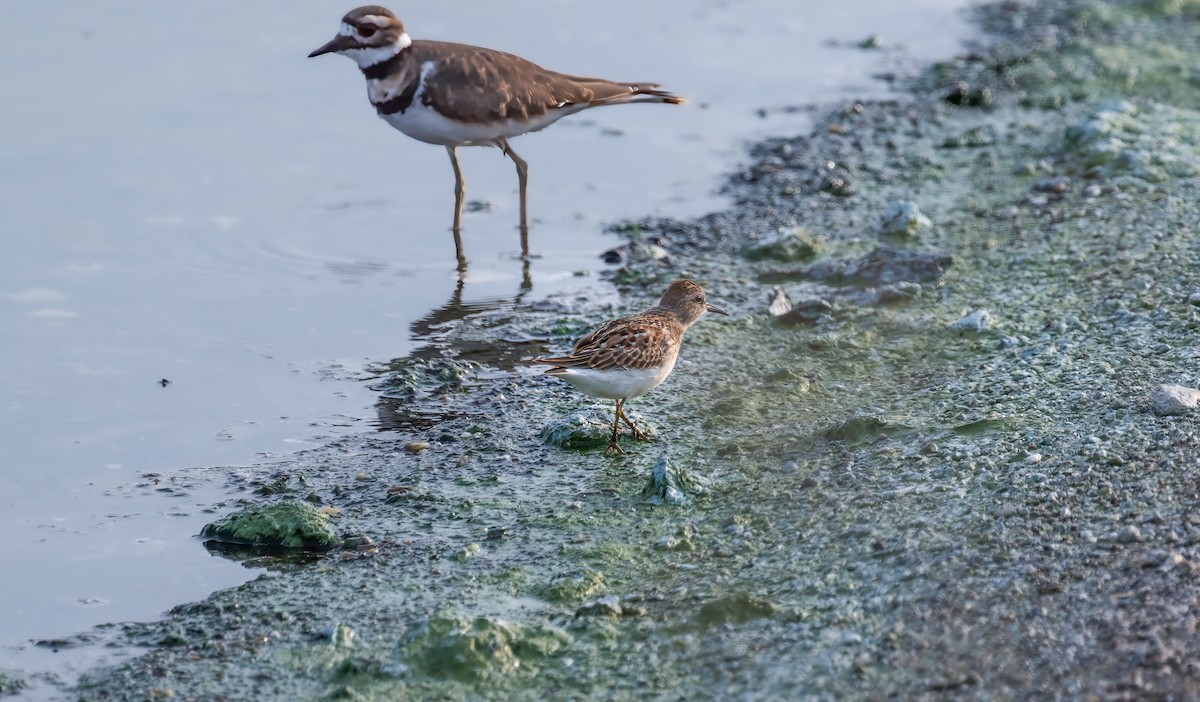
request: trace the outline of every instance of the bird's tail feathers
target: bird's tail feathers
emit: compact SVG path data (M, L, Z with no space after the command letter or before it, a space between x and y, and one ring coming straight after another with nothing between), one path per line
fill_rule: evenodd
M595 91L598 96L588 104L592 106L599 106L621 104L646 103L686 104L686 99L665 90L659 89L659 83L622 83L614 84L610 83ZM619 89L614 92L614 87Z
M554 366L545 371L544 374L553 375L559 375L567 373L570 369L566 367L574 361L569 357L545 358L540 357L531 359L531 363L544 364Z

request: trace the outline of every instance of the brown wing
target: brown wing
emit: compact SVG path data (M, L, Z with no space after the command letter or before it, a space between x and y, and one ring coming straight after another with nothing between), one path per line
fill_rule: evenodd
M610 321L579 341L570 355L556 358L537 358L534 362L550 364L560 368L588 368L602 370L621 368L649 368L658 366L678 352L678 340L671 327L679 323L671 317L640 315L632 317Z
M477 122L509 119L524 121L540 117L553 109L573 104L603 104L642 94L651 95L665 102L671 94L653 90L654 84L621 84L605 80L570 76L545 69L519 56L475 46L443 42L419 41L411 45L419 66L436 57L439 62L438 69L427 78L423 100L444 108L466 121Z
M573 348L572 355L576 355L586 350L596 344L598 340L602 339L610 335L614 329L620 329L621 327L630 325L630 318L626 317L612 320L606 322L586 336L579 339Z

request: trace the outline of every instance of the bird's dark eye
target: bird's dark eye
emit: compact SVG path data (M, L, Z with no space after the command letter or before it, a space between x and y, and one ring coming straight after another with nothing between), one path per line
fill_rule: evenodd
M695 302L699 303L703 303L704 301L703 295L702 297L698 295L693 298Z
M370 25L365 25L358 28L359 35L365 38L370 37L377 31L377 27Z

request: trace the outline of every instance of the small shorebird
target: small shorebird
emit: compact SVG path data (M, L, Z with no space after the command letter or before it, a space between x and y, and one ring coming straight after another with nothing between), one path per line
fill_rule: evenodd
M702 289L690 280L678 280L670 285L657 306L643 313L609 321L579 341L568 356L549 358L535 358L532 362L552 365L545 373L565 380L586 394L617 401L611 438L604 454L623 453L617 442L620 421L624 420L629 426L635 439L647 438L623 412L626 400L642 396L663 382L675 366L684 332L706 312L728 315L724 311L708 303Z
M514 162L518 175L522 253L528 256L527 163L510 148L508 139L545 128L561 118L593 107L644 102L682 104L684 100L647 82L615 82L602 79L567 75L548 70L520 57L480 47L446 42L412 40L400 19L385 7L372 5L356 8L344 16L337 36L308 56L339 52L355 61L367 80L368 97L382 119L411 138L446 147L455 174L455 207L453 230L459 263L465 263L460 233L466 187L455 150L460 146L497 146Z

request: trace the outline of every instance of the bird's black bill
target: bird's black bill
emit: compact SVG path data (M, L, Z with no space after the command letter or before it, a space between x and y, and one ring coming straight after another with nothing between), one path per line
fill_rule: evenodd
M353 48L353 40L347 36L338 34L335 38L311 53L307 56L310 58L325 54L338 52L349 48Z
M729 316L729 313L711 304L706 303L706 308L708 312L710 312L726 316Z

